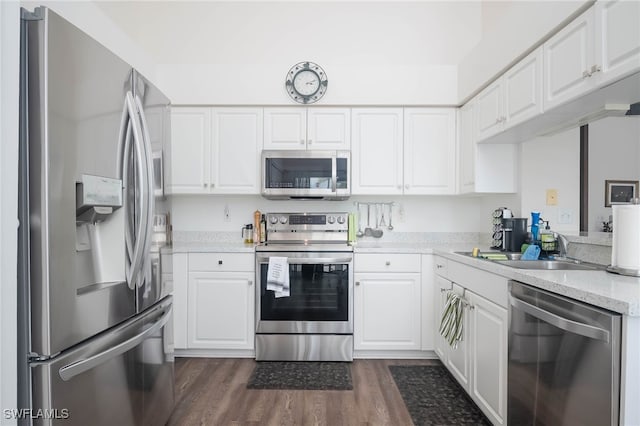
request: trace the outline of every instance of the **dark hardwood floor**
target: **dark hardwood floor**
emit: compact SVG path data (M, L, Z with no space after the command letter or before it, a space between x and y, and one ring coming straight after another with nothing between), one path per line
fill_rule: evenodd
M354 389L349 391L287 390L265 390L245 389L256 363L253 359L185 358L177 358L175 366L176 394L176 405L168 424L173 425L386 425L412 425L411 419L387 366L395 364L408 365L420 365L439 364L438 360L356 360L350 365Z

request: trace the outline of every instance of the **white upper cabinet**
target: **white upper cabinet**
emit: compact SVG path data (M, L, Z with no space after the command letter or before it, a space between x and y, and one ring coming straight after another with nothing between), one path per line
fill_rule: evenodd
M591 68L595 64L594 57L594 9L591 8L570 23L544 44L544 106L547 110L563 103L589 90L593 83L589 80Z
M459 186L458 191L461 193L467 193L474 192L475 188L475 179L476 147L475 124L474 120L475 116L474 111L475 103L469 102L461 107L458 112L458 158L458 178Z
M569 24L544 44L545 54L545 109L554 107L640 70L640 2L634 1L616 0L618 1L600 1Z
M601 1L596 2L596 48L595 57L601 69L601 85L618 79L640 69L640 1Z
M277 150L309 149L326 150L350 150L350 108L320 108L284 107L282 108L264 108L264 149Z
M503 75L479 94L474 100L477 106L478 140L483 140L503 130L542 113L543 109L542 95L543 85L542 69L543 49L538 48L510 69Z
M262 108L196 108L174 107L172 111L171 174L171 181L168 187L170 193L179 194L259 194L260 147L262 143Z
M352 110L352 184L352 195L366 194L393 195L403 194L403 112L402 108L360 108Z
M404 114L404 194L451 194L455 192L456 152L456 110L452 108L406 108Z
M171 115L171 173L170 182L167 186L167 192L175 194L179 193L188 194L209 193L210 153L211 112L209 108L199 108L173 107Z
M443 194L455 193L456 118L454 108L408 108L404 109L400 108L360 108L352 110L353 145L352 154L352 195Z
M258 194L260 190L260 152L263 130L263 113L261 108L212 108L212 116L211 183L213 192L221 194Z

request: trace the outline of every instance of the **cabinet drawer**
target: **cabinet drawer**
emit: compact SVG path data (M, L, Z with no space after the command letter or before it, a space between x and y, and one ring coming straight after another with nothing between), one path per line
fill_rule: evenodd
M491 301L504 308L508 307L508 278L456 262L450 261L448 264L448 279L453 282Z
M254 255L251 253L189 253L189 271L240 271L249 272L254 270Z
M448 277L448 260L444 258L440 257L435 257L434 264L434 270L436 274L446 278Z
M409 254L396 253L392 254L356 254L354 260L354 268L355 272L420 272L421 268L421 259L420 254Z

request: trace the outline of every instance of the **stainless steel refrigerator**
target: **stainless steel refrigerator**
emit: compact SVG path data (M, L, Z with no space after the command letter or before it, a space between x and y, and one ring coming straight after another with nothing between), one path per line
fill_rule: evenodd
M34 12L22 11L21 40L21 61L19 217L19 395L22 424L103 425L156 425L166 423L174 405L171 280L162 279L164 250L153 236L153 217L167 208L162 196L162 149L169 146L169 100L136 70L92 38L47 8L37 8Z

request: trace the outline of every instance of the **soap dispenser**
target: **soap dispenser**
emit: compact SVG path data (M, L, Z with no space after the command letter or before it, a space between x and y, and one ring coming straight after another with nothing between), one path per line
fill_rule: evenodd
M556 248L556 242L554 233L550 230L549 221L543 221L543 226L540 232L540 239L541 249L544 251L554 251Z

